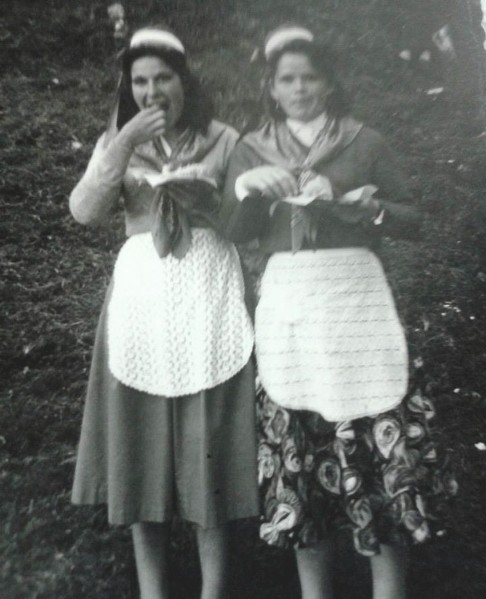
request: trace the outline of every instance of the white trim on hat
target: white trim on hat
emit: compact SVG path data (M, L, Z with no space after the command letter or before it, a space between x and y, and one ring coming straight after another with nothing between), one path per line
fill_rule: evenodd
M300 40L311 42L314 40L314 35L309 30L302 27L286 27L288 28L279 29L272 34L271 33L265 44L264 53L267 60L273 53L283 48L284 46L293 41Z
M130 48L147 45L161 46L175 50L185 55L185 49L182 43L175 35L168 31L147 28L136 31L133 35L130 41Z

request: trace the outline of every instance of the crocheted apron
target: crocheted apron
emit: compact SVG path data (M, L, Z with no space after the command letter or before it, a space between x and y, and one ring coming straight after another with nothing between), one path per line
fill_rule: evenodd
M257 307L255 324L256 348L260 379L271 399L287 408L317 411L328 421L341 421L381 413L398 405L408 389L408 358L406 341L380 261L371 251L365 248L346 248L325 250L276 253L270 258L261 283L261 298Z
M211 388L231 378L245 366L251 354L253 346L253 330L244 302L244 285L238 255L233 245L222 239L212 229L194 228L191 247L184 258L180 260L171 255L161 259L156 253L150 232L129 237L120 252L114 270L114 287L108 310L109 368L113 375L125 385L151 394L175 397Z

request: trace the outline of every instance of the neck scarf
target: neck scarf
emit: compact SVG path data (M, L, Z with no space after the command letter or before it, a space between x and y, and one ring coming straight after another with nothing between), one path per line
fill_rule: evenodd
M153 218L152 235L155 247L160 257L165 257L170 254L179 259L184 258L192 243L191 220L196 220L202 226L216 227L216 216L220 206L220 199L216 187L198 176L200 169L195 168L193 177L177 178L177 169L191 165L198 165L218 142L224 130L211 124L206 135L186 129L179 137L169 153L159 139L154 140L153 144L162 162L174 172L174 178L159 185L151 207L151 213ZM144 151L141 146L135 153Z
M345 117L339 121L330 123L321 130L310 147L305 147L292 132L286 122L271 120L262 127L245 138L245 143L261 158L264 163L280 166L290 171L298 177L307 170L311 170L321 162L329 161L351 144L362 128L362 124L350 117Z
M273 120L268 122L261 128L246 138L245 141L264 163L279 166L289 171L296 177L300 187L314 175L313 171L320 163L330 161L352 143L362 128L362 124L350 117L345 117L338 121L330 122L323 114L307 125L318 130L311 134L314 139L309 148L299 139L300 135L295 132L295 121L283 122ZM292 205L291 210L291 217L290 221L291 231L292 251L295 252L301 249L305 241L314 243L317 235L317 227L307 208ZM304 135L309 136L309 131Z

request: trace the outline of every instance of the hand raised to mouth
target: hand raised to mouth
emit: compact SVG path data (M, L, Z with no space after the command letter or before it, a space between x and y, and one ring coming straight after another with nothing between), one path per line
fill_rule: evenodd
M133 147L157 137L165 134L167 127L167 115L166 110L161 109L159 105L154 105L141 110L129 121L125 125L120 131L119 136L124 142Z

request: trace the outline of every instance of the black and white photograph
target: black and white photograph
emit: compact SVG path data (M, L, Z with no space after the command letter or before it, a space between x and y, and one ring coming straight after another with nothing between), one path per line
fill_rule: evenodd
M0 376L0 599L486 599L486 0L3 0L0 5Z

